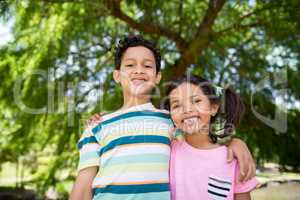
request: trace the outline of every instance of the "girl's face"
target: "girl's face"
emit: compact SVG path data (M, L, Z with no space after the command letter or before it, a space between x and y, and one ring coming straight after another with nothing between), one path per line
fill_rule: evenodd
M213 116L217 113L219 106L216 104L211 104L208 98L202 91L201 87L187 82L181 84L171 92L169 96L170 102L170 109L171 117L175 124L177 128L181 129L184 132L189 134L200 133L208 133L211 116Z

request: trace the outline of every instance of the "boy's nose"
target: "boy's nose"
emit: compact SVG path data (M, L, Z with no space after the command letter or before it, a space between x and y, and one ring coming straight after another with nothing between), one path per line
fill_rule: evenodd
M134 72L135 73L139 73L137 74L144 73L143 66L141 64L137 64L139 65L136 65Z

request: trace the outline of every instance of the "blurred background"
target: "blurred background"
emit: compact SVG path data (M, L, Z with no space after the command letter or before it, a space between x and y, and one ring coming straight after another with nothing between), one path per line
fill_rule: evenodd
M243 139L248 145L257 163L257 176L262 186L252 194L254 200L300 199L300 25L300 0L173 0L167 1L149 0L0 0L0 7L0 195L0 199L67 199L75 177L79 154L76 145L87 118L100 111L112 112L123 104L120 88L112 81L114 47L123 35L140 34L149 39L155 40L161 50L163 81L154 93L153 102L159 108L167 81L187 72L204 76L222 87L232 86L240 93L247 107L246 114L237 132L237 136Z

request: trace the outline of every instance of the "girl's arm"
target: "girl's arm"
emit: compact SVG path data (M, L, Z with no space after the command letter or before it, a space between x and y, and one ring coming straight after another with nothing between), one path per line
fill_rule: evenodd
M234 200L251 200L250 192L246 192L248 193L238 193L234 194Z
M80 170L77 176L70 195L69 200L91 200L92 198L92 182L97 173L98 167L91 167L84 169Z

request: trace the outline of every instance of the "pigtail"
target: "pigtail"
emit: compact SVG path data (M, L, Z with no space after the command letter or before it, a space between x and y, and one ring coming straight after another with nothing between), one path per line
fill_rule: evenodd
M228 88L223 92L225 93L224 98L225 102L224 103L225 111L224 115L225 119L225 123L224 128L225 135L229 135L230 133L235 131L235 129L239 124L243 116L245 109L244 103L243 102L239 95L237 95L233 89L229 88Z

